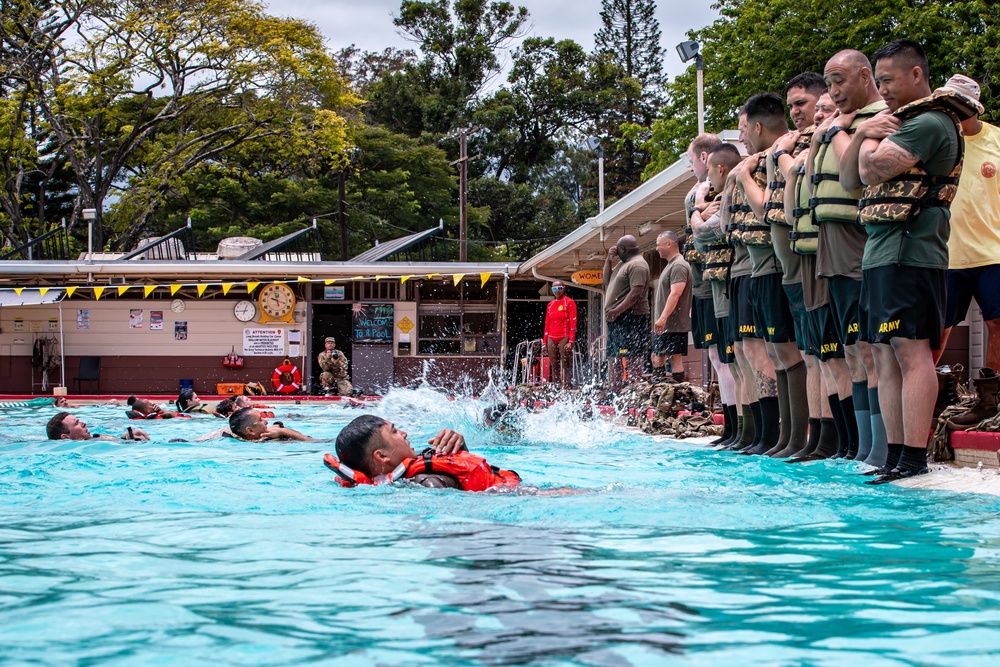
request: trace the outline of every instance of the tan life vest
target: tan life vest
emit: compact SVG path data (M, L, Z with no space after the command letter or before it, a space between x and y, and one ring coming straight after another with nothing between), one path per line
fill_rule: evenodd
M817 225L830 221L856 223L858 202L862 195L861 189L847 191L842 188L839 182L839 167L837 157L831 143L833 135L828 132L814 137L813 144L816 153L813 157L813 172L812 176L813 194L810 203ZM852 136L861 122L887 108L881 100L865 107L858 111L851 125L846 131L848 136Z
M765 221L771 224L791 226L791 222L786 220L784 205L784 195L786 182L782 172L778 167L778 157L770 152L767 166L769 197L765 205ZM799 135L789 155L794 158L809 146L815 126L810 126Z
M935 176L928 174L921 162L902 173L878 185L865 186L863 196L859 203L858 221L862 224L885 224L890 223L907 224L924 208L938 207L948 209L955 196L962 171L964 156L964 143L961 120L980 113L967 98L951 91L939 89L928 96L898 108L893 114L902 121L930 111L945 112L954 122L959 138L959 153L957 163L947 176Z
M734 252L728 235L722 237L711 243L704 246L704 258L702 278L707 281L726 282L729 276L729 272L733 259ZM714 196L713 201L720 201L722 194Z
M804 162L793 175L793 179L785 186L791 188L795 195L795 206L792 211L793 218L791 222L793 229L789 236L792 250L797 254L804 255L815 255L818 249L818 231L810 204L810 195L805 175L806 166ZM815 125L804 130L797 143L793 155L797 156L809 148L814 135Z
M737 228L734 233L742 244L749 246L771 246L770 224L759 219L745 199L745 193L737 186L734 190L734 200L737 190L741 194L740 199L741 205L737 221ZM758 153L756 165L753 172L753 177L756 184L763 192L768 185L767 167L768 159L766 153Z

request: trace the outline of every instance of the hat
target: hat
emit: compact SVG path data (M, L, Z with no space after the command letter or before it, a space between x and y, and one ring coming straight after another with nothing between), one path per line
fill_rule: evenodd
M981 114L984 112L984 108L979 102L981 91L980 85L974 80L962 74L954 74L941 89L956 93L967 99L974 108Z
M325 338L325 342L331 342L335 343L336 342L334 337L330 336Z

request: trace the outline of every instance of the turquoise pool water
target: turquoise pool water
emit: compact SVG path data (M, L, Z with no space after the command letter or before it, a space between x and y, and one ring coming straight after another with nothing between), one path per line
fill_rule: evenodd
M155 441L143 444L49 442L41 438L48 411L7 412L0 444L0 661L5 665L725 665L1000 665L1000 498L867 486L850 465L823 462L797 466L618 431L603 422L579 422L569 407L527 416L524 439L512 442L473 428L478 404L421 391L394 391L375 412L407 425L415 445L443 424L466 432L471 448L541 488L572 486L589 492L570 496L493 495L404 488L340 489L320 460L333 444L166 443L169 438L196 436L218 426L218 419L146 422ZM334 407L297 408L286 424L318 437L333 437L358 411ZM94 407L75 413L118 432L127 425L121 409Z

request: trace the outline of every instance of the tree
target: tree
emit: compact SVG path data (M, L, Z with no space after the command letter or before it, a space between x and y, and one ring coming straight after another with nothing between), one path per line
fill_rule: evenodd
M602 0L602 28L595 34L595 55L604 59L615 68L616 76L607 85L620 93L616 103L606 108L596 121L598 132L615 140L608 153L608 174L612 193L625 194L637 185L648 158L642 145L662 104L665 79L662 68L664 52L660 44L661 34L655 14L656 6L654 0Z
M701 44L705 65L706 131L715 132L735 127L737 111L750 95L766 91L783 92L785 82L802 71L822 72L826 61L839 50L853 48L871 56L876 49L900 36L914 39L924 46L931 66L932 86L941 85L953 72L962 72L986 84L1000 68L1000 22L991 4L980 0L881 0L869 3L832 4L818 0L768 0L764 2L745 0L721 0L717 6L721 17L710 26L688 34ZM696 93L693 66L668 86L668 101L648 143L652 158L645 175L650 176L673 162L684 150L696 131ZM983 102L989 112L995 108L988 86L983 85Z

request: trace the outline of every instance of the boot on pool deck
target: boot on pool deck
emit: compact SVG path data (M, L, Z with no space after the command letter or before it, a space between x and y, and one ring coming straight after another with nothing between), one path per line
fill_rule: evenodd
M962 400L958 390L959 381L963 367L957 364L954 368L943 366L936 369L938 384L938 392L936 401L933 412L933 423L936 424L938 418L943 411L950 406L957 404Z
M952 418L948 422L948 430L963 430L974 426L983 420L993 418L998 413L998 392L1000 392L1000 378L993 369L985 367L980 370L980 378L972 381L975 386L979 401L968 411Z

